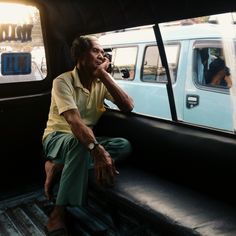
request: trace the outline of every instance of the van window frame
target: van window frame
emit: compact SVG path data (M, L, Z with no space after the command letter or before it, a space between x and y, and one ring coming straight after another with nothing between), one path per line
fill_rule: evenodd
M229 94L230 94L230 89L226 87L220 86L215 86L200 84L198 80L199 79L194 76L194 69L196 66L196 51L197 49L208 48L219 48L223 49L223 46L220 38L217 38L213 39L198 39L193 42L192 47L192 52L193 50L192 57L192 80L194 84L197 88L202 90L216 93Z
M143 78L144 68L144 64L146 53L148 47L157 47L159 59L161 60L161 57L159 52L158 45L154 43L150 43L152 44L146 44L146 45L143 52L142 61L140 77L140 80L145 83L150 83L157 84L155 83L162 84L167 84L167 76L165 72L166 81L159 81L158 80L152 81L144 80ZM179 63L179 59L181 47L181 43L178 41L167 41L165 42L164 43L165 47L169 45L177 45L178 47L177 57L176 66L175 77L173 78L171 78L171 83L173 86L176 82L178 78L177 78ZM158 75L157 76L158 78Z
M136 52L135 60L134 65L133 79L117 79L113 78L117 81L119 80L120 81L134 81L135 79L136 71L137 67L137 63L139 52L139 46L136 44L130 44L128 45L124 45L126 46L120 45L115 45L111 47L107 48L109 47L104 47L104 51L112 50L111 51L112 53L114 49L125 48L135 48L137 49ZM113 73L113 69L114 65L112 63L112 73L110 74L114 77Z
M175 99L174 95L173 88L170 75L168 63L166 54L164 44L160 27L158 23L156 23L153 27L153 29L156 41L158 48L159 54L161 58L162 65L165 67L166 71L167 79L166 88L168 96L169 105L171 114L172 121L174 122L178 122L178 117L176 107Z

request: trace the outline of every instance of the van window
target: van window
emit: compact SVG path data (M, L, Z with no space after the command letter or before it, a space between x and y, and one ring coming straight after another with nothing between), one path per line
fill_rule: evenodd
M223 45L221 41L214 41L210 42L210 41L205 42L201 41L196 43L193 54L194 56L193 77L198 85L206 86L208 88L212 88L213 91L216 91L216 89L228 89L232 86L231 69L227 64L225 57L225 54L223 49Z
M115 80L134 80L135 68L137 53L137 47L126 47L122 48L114 48L112 51L112 74Z
M36 7L22 4L0 2L0 7L0 76L0 83L11 83L43 80L46 76L47 72L47 67L45 57L45 52L40 19L39 11Z
M167 82L166 70L165 69L162 65L161 60L158 49L159 48L155 45L151 46L146 47L142 68L142 73L141 80L145 82ZM165 49L171 77L172 83L175 82L176 78L178 60L179 50L179 45L177 44L172 44L174 45L168 44L170 45L165 45Z

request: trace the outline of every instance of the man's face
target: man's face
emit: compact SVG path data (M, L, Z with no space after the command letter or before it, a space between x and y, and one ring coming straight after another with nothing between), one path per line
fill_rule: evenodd
M105 55L104 51L102 47L99 43L98 40L92 40L91 43L91 48L85 55L82 61L84 67L85 67L92 72L92 71L96 70L97 67L102 64L105 60Z

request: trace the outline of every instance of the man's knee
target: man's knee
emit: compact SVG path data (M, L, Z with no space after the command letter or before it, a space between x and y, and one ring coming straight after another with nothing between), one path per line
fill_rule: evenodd
M132 147L130 141L124 138L118 138L118 142L120 143L120 149L123 150L124 153L131 153L132 149Z
M115 161L120 161L124 160L130 155L132 151L132 146L128 139L122 138L114 138L112 142L113 147L110 153L113 159L117 160Z

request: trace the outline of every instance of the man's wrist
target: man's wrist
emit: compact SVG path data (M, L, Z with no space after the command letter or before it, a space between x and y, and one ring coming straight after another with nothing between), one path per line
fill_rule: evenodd
M87 147L90 152L94 150L96 147L97 146L100 144L96 141L98 140L96 140L94 141L90 143L89 143Z

